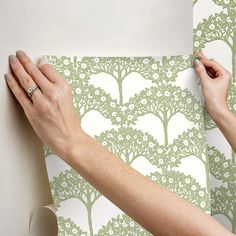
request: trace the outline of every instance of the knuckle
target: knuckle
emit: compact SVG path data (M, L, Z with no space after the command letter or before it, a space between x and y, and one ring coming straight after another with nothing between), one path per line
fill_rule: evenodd
M62 92L60 93L67 95L72 94L72 90L68 83L67 82L63 82L59 85L60 87L60 89L58 89Z
M21 68L17 62L14 67L14 71L17 75L21 70Z
M72 89L69 85L66 90L66 94L70 96L72 96Z
M29 85L31 78L28 76L27 76L23 79L21 79L21 84L22 82L23 87L27 87Z
M65 81L64 80L62 87L61 85L62 88L61 89L66 92L69 92L71 88L70 88L69 84Z
M34 78L36 78L40 76L41 76L41 75L40 71L36 68L33 68L31 72L31 76Z
M49 111L49 107L48 103L44 102L40 102L37 106L37 110L41 113L45 113Z
M44 71L50 70L51 69L51 65L49 64L42 64L42 66L41 64L39 68Z
M16 84L9 84L11 89L14 94L18 93L17 92L18 87L17 86Z
M49 95L49 99L51 102L55 102L59 101L59 96L60 96L59 92L53 91L55 92L53 92Z
M196 71L199 73L201 73L203 71L203 67L204 66L200 65L196 67Z
M57 71L55 71L55 77L58 84L64 87L67 83L66 79Z
M16 96L19 100L20 99L24 96L23 95L22 91L18 90L16 92Z
M67 86L65 86L65 91L70 94L72 93L72 89L67 83Z

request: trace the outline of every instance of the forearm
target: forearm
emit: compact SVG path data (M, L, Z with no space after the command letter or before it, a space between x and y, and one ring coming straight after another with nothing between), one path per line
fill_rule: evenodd
M231 146L234 150L236 153L236 117L233 113L228 107L224 108L223 108L217 111L211 115L216 124L223 134Z
M154 235L159 236L168 235L195 236L204 235L208 236L227 235L232 235L212 217L203 212L203 211L180 197L176 194L157 184L128 165L109 151L94 139L82 131L78 138L78 142L73 147L68 155L63 159L70 165L82 176L99 191L128 215Z

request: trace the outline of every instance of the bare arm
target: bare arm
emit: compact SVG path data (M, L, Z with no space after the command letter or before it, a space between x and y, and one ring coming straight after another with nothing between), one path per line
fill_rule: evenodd
M84 132L81 128L80 123L75 113L72 103L72 93L65 79L47 64L36 67L24 53L18 51L17 58L11 55L10 63L15 75L10 74L6 75L8 85L15 96L23 108L28 119L37 134L42 140L56 154L75 169L82 176L105 196L155 236L175 235L188 236L222 236L233 235L212 217L174 193L155 183L128 165L109 151L94 139ZM32 101L26 96L25 89L36 84L39 85L42 90L36 90L32 97Z
M213 116L212 114L212 117L216 124L219 128L231 146L234 150L236 153L236 116L227 108L223 109L221 110Z
M111 153L95 140L89 136L82 132L77 144L70 154L66 155L65 160L85 178L89 182L104 195L126 213L154 235L159 236L165 235L198 236L211 236L233 235L228 231L212 217L208 215L199 208L194 206L176 194L157 184L141 174Z
M234 150L236 152L236 116L231 111L228 106L227 101L228 89L230 84L231 78L231 74L224 68L218 63L216 61L210 60L201 52L196 52L196 56L200 57L200 61L197 61L196 66L196 72L199 74L203 94L205 99L205 105L207 111L221 131Z

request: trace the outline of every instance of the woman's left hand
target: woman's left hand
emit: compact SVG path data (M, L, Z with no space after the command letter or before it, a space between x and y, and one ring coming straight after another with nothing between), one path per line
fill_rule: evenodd
M26 54L22 51L17 51L15 56L13 55L9 56L9 62L13 73L4 74L9 87L18 101L21 105L30 123L41 140L55 153L64 159L77 139L81 132L80 122L74 110L72 99L72 94L70 86L64 78L49 64L44 64L36 66ZM33 94L31 100L27 93L27 89L36 85L39 87Z

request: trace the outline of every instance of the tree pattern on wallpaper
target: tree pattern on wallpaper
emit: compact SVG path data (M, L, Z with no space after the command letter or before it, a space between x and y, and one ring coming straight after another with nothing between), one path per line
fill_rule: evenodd
M200 50L206 47L212 42L219 40L224 42L230 50L232 58L232 74L233 78L228 95L228 102L233 112L236 112L236 1L222 0L211 0L218 7L222 7L221 11L211 15L207 18L205 18L199 23L194 31L194 50ZM210 170L212 175L217 179L222 182L222 186L219 188L212 189L212 195L213 199L212 204L212 214L214 215L221 214L228 218L232 226L232 232L236 233L236 196L235 181L236 155L232 148L231 154L231 158L228 158L214 147L209 147L209 151L215 159L213 160L220 160L215 162L211 160ZM205 112L206 129L210 130L216 127L209 115ZM220 166L219 163L221 163L225 166ZM229 182L229 177L232 180Z
M131 166L136 159L143 157L158 170L147 175L150 179L164 186L209 213L210 209L209 169L207 155L207 147L205 139L204 118L200 100L187 89L180 88L174 84L179 72L192 68L193 56L178 56L155 58L150 57L142 58L121 58L85 57L81 58L75 57L66 57L46 56L47 60L66 78L72 89L74 106L82 124L86 114L92 110L96 110L113 124L114 128L93 136L101 144ZM59 235L73 235L79 232L83 235L151 235L146 230L125 214L120 214L113 218L99 229L98 233L94 233L92 212L94 204L102 195L76 172L71 169L61 172L58 176L54 176L50 183L56 209L60 209L61 203L72 198L78 199L86 207L89 227L89 232L85 232L69 218L58 217ZM181 172L175 169L181 164L181 160L193 156L201 161L205 169L203 175L206 175L207 188L200 185L194 177ZM144 79L152 82L152 86L133 95L128 102L124 102L123 95L124 81L130 73L138 73ZM162 143L158 142L152 135L135 127L137 119L148 114L152 114L162 122L163 129L159 131L165 135ZM116 100L106 91L89 83L92 76L103 73L109 74L116 83L119 96ZM178 113L182 114L189 121L193 123L193 127L186 130L171 142L168 136L171 131L168 126L171 119ZM45 146L45 157L52 152ZM99 79L104 78L100 75Z

